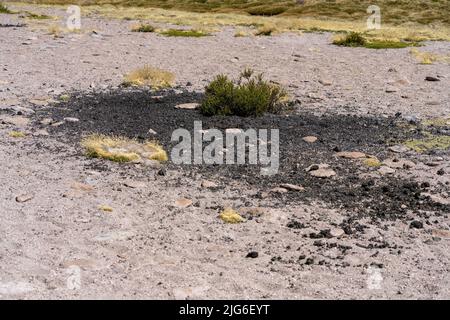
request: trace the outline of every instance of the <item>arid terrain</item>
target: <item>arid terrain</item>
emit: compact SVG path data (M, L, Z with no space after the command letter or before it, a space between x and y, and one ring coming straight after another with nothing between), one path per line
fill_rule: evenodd
M132 28L143 19L113 19L91 11L82 17L82 30L75 32L54 29L68 16L64 7L10 4L13 14L0 14L0 298L5 299L343 299L450 299L450 152L450 41L424 41L418 48L379 49L333 46L331 32L285 32L268 36L235 36L236 27L223 25L206 37L167 37L156 32L131 32ZM277 175L263 177L256 165L177 165L173 163L121 163L87 157L79 141L91 133L157 140L170 155L172 132L181 127L192 131L195 120L201 120L204 128L280 129L280 167ZM204 116L197 110L177 108L180 104L201 102L205 86L220 72L235 77L248 66L287 89L292 105L288 114L247 117ZM161 91L123 86L124 75L147 64L174 73L175 86ZM219 218L220 212L230 206L244 218L243 223L229 224ZM61 20L26 18L24 11L54 16ZM430 63L420 63L417 52L440 58ZM181 28L167 23L144 20L158 28Z

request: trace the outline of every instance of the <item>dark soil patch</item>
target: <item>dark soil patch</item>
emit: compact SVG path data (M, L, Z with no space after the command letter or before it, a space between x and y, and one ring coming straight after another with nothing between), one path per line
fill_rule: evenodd
M355 217L369 216L373 218L390 219L405 217L408 210L412 210L416 216L426 211L431 211L437 214L450 211L450 207L433 202L428 198L421 195L422 188L415 182L389 177L376 179L362 178L361 174L375 169L366 167L358 160L341 159L335 156L336 151L359 151L382 158L386 157L388 143L395 141L400 141L412 138L413 133L402 130L396 123L396 118L380 118L339 115L316 116L308 113L285 115L266 115L258 118L226 117L217 116L209 117L203 116L196 110L175 109L174 106L181 103L198 102L201 98L201 94L189 93L175 94L171 91L166 91L163 98L155 98L162 93L153 93L142 91L119 90L114 92L89 94L81 93L72 95L70 100L55 107L37 113L38 118L49 117L59 121L66 117L76 117L81 121L51 128L52 134L68 143L78 144L82 136L89 133L98 133L118 135L141 139L149 139L156 138L169 152L179 142L170 142L174 129L184 128L193 132L193 122L201 119L204 129L216 128L224 131L227 128L280 129L280 166L278 174L271 176L260 176L260 167L253 165L176 165L169 162L168 169L184 169L186 174L199 173L207 177L220 180L235 179L248 184L260 190L267 190L283 183L297 184L305 187L305 192L290 192L286 194L274 195L280 205L293 201L309 202L313 200L321 200L333 207L346 209ZM324 179L313 177L305 170L309 165L327 162L337 173L336 177ZM311 135L317 136L319 140L312 144L303 141L302 137ZM156 131L156 136L148 134L149 129Z

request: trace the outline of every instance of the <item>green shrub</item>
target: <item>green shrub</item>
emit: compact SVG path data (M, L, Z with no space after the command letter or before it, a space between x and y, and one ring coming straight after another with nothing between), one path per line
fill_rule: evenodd
M171 29L161 32L161 34L166 36L173 37L200 37L207 36L210 34L201 31L193 30L192 30Z
M155 29L152 25L144 24L139 24L141 25L134 26L131 31L134 32L154 32L155 30Z
M0 13L7 14L12 14L13 12L8 9L3 3L0 3Z
M366 39L359 33L355 32L351 32L343 37L338 38L333 41L333 44L341 46L353 47L357 47L364 46L366 43Z
M201 113L209 116L216 115L259 116L266 112L273 113L278 113L284 108L287 97L287 93L281 86L268 82L264 80L262 74L255 75L252 69L246 69L241 74L238 81L236 83L232 81L225 75L219 75L206 87L205 96L201 104L200 109Z

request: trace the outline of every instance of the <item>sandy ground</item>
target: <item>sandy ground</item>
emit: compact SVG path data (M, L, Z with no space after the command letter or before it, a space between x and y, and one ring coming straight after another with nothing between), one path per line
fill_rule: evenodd
M55 298L153 298L161 299L212 298L270 298L274 299L337 298L450 299L449 228L448 212L429 212L423 228L411 228L409 218L373 223L368 219L358 220L367 228L355 235L342 233L339 227L347 216L326 202L274 204L270 196L254 197L259 191L238 180L232 183L215 180L221 186L219 191L201 186L202 180L210 178L200 175L188 176L184 171L170 168L165 175L159 175L158 170L137 168L87 158L81 155L79 145L70 144L38 130L34 124L36 111L53 107L46 105L61 94L76 91L92 92L113 89L121 83L124 74L147 63L176 73L178 86L199 92L213 76L222 72L235 76L243 67L250 66L287 87L303 111L329 115L334 113L387 116L400 112L407 120L448 116L450 112L450 66L446 64L420 65L407 50L371 50L359 48L341 48L330 45L330 34L279 35L274 37L233 37L234 31L230 28L205 38L168 38L154 34L133 33L129 31L133 21L104 20L98 17L87 17L82 20L84 32L56 38L48 34L46 28L29 21L26 27L0 29L0 155L2 164L0 174L0 297L4 299ZM440 202L448 205L449 151L436 155L411 156L418 166L407 171L397 170L396 175L430 182ZM219 209L228 206L237 208L256 207L264 213L259 217L236 225L225 224L218 217ZM419 49L442 54L449 53L450 43L432 42ZM17 15L0 15L1 24L24 22ZM328 229L333 230L333 236L318 240L309 235ZM9 137L8 132L19 129L30 134L21 139ZM180 207L176 202L180 197L192 200L192 206ZM291 220L299 221L307 227L298 229L288 226ZM108 213L97 208L106 204L114 210ZM439 77L439 82L424 81L427 76ZM251 250L259 253L257 258L246 258ZM64 12L49 10L51 14L64 16Z

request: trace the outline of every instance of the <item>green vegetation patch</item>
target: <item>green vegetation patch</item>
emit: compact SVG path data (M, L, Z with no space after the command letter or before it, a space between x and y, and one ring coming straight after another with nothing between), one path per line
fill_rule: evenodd
M264 80L262 74L254 75L254 71L250 69L246 69L241 73L238 81L234 82L225 75L218 75L206 88L205 93L205 97L202 102L200 108L201 113L208 116L217 115L227 116L231 115L244 116L259 116L267 112L272 113L277 113L283 110L286 105L287 99L287 94L284 88L276 84Z
M188 30L174 29L170 29L161 32L159 33L165 36L172 37L198 37L209 36L210 34L202 31L194 30Z

